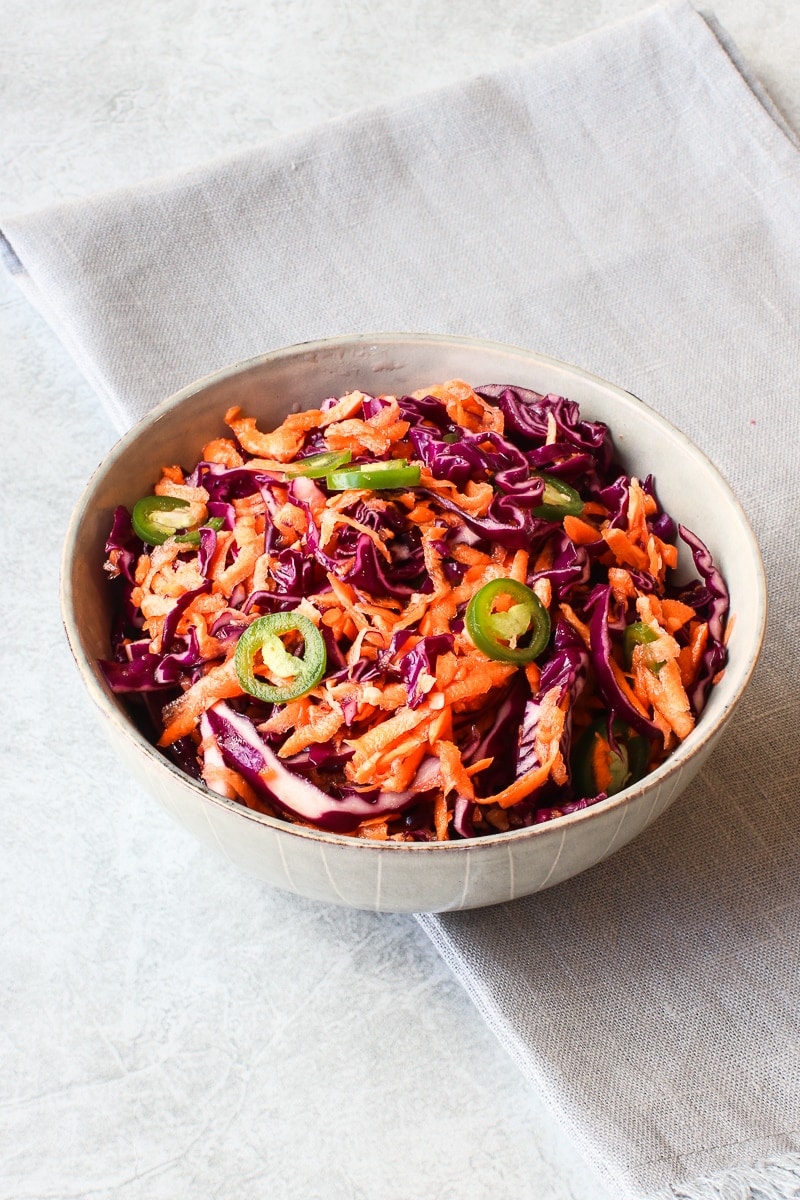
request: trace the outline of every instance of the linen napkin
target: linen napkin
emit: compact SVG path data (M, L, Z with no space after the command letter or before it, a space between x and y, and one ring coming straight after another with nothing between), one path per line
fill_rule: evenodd
M790 132L712 17L679 2L655 9L499 72L372 110L175 177L3 221L6 261L124 428L174 389L211 370L280 345L349 331L416 330L483 336L535 348L615 380L661 411L702 447L729 479L750 517L766 558L773 615L760 669L721 746L686 795L650 830L604 864L546 893L488 910L418 918L522 1069L560 1115L615 1196L800 1196L800 784L797 468L800 457L797 381L800 370L800 152Z

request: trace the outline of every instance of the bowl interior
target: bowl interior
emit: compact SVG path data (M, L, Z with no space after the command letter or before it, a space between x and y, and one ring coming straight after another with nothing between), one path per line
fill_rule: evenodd
M175 771L137 732L120 701L110 693L95 660L109 655L110 595L103 571L104 545L117 504L131 506L140 496L150 492L163 464L177 463L191 469L205 441L229 432L222 419L227 408L237 404L266 430L279 423L288 411L317 407L322 400L357 388L372 393L404 393L454 377L473 384L506 383L563 395L579 403L583 418L604 421L610 426L619 459L629 474L654 474L659 499L668 512L704 540L728 583L735 618L729 645L730 662L697 727L658 772L677 771L684 759L718 732L747 683L757 659L765 623L766 595L761 556L746 518L731 491L712 464L688 439L643 403L612 384L554 359L502 345L449 337L380 334L350 337L286 348L230 368L191 385L165 401L120 441L95 473L75 511L65 544L62 577L62 610L67 634L82 676L95 702L132 738L165 765L164 770ZM681 542L680 572L694 573L690 555ZM585 820L593 809L559 819L566 823ZM331 841L353 841L330 833Z

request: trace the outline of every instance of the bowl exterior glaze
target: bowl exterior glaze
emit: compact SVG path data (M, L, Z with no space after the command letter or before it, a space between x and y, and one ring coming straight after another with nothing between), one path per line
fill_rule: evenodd
M405 334L377 334L346 337L281 349L199 380L159 405L112 449L89 483L75 511L66 540L62 568L62 610L67 637L108 739L127 768L173 817L201 841L267 883L316 900L380 911L440 911L484 906L524 896L566 880L616 852L661 815L701 768L741 696L758 659L766 617L766 591L760 554L746 518L726 483L705 456L672 426L628 392L567 364L513 347L469 339ZM110 596L103 570L103 548L115 507L149 493L164 463L193 466L205 441L229 432L222 419L226 408L238 404L266 430L279 423L289 411L318 406L323 399L357 388L376 393L405 393L451 378L463 378L472 384L507 383L566 396L580 404L583 418L608 422L620 460L630 474L653 472L663 507L705 541L728 582L735 619L729 646L729 664L695 730L664 765L640 783L592 807L525 830L462 842L415 844L380 843L309 830L256 813L213 793L180 772L145 740L104 681L96 660L109 654ZM682 564L690 574L691 558L683 553Z

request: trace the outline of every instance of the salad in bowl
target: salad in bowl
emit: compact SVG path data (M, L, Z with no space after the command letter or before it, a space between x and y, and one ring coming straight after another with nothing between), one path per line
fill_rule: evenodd
M75 662L119 761L192 836L263 881L313 899L381 911L439 911L498 903L557 885L618 851L655 821L688 786L717 744L753 673L763 636L767 600L760 554L741 506L708 458L661 415L615 384L547 356L491 342L430 334L358 334L274 350L200 379L161 403L111 449L75 509L64 547L61 610Z
M275 817L357 837L410 842L480 837L529 826L599 802L652 771L692 731L726 659L727 587L703 542L661 508L652 474L640 480L620 468L606 423L583 420L576 402L512 385L477 385L454 379L399 396L351 390L265 430L236 406L224 412L229 435L211 439L190 469L165 463L152 493L116 510L104 565L118 592L113 657L101 663L111 689L143 704L157 745L183 769L220 794ZM697 575L674 583L679 538L692 550Z

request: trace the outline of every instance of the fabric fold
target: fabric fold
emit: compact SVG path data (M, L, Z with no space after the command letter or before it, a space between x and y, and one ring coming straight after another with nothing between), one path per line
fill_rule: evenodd
M714 18L679 2L659 7L498 72L350 117L174 177L2 221L5 263L45 316L123 430L166 395L205 373L273 347L346 332L423 331L477 336L524 345L615 380L664 414L705 450L736 490L765 553L773 617L760 669L723 743L690 789L650 831L589 873L542 894L486 911L420 917L423 926L528 1078L540 1089L618 1197L800 1195L800 898L800 717L796 461L800 427L795 392L800 345L800 159L796 139Z

